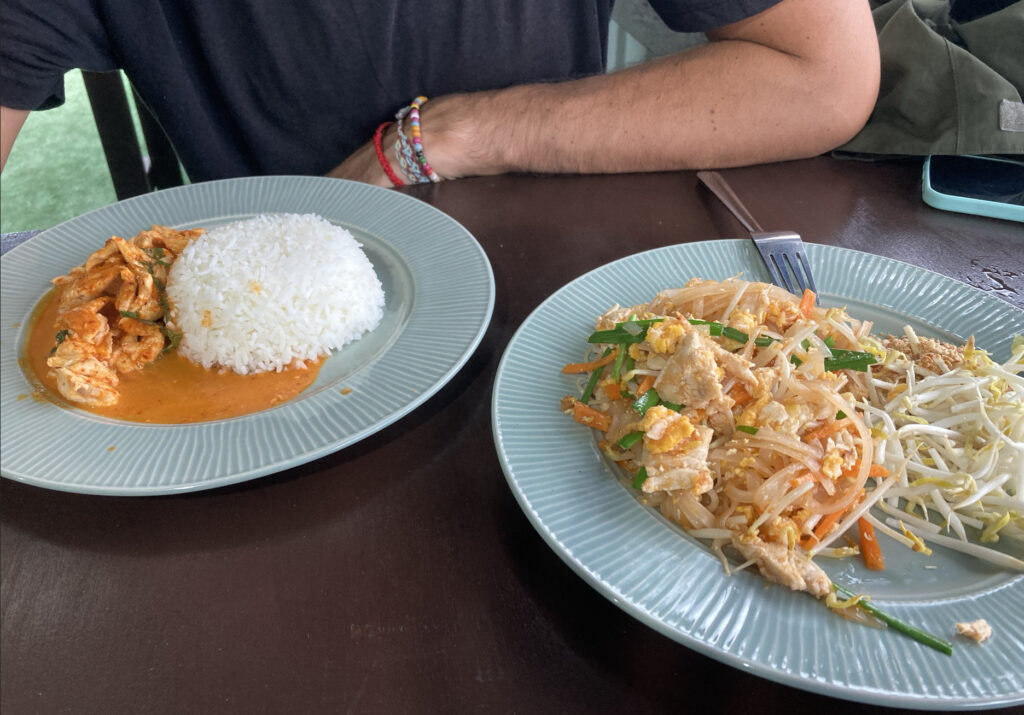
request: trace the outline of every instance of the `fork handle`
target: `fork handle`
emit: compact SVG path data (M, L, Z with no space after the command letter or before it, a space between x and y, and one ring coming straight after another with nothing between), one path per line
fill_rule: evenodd
M706 185L751 234L764 232L761 227L742 203L721 174L716 171L698 171L697 178Z

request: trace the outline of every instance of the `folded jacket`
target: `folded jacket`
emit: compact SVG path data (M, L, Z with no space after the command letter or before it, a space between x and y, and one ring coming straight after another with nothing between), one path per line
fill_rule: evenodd
M1024 154L1024 0L1013 3L981 16L960 23L950 17L950 3L939 0L892 0L875 8L874 15L880 48L882 72L879 96L868 123L857 136L836 151L837 155L883 155L976 154Z

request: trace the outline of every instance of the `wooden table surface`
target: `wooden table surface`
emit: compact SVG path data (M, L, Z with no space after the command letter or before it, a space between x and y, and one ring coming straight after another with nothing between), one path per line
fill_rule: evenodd
M631 253L670 244L744 235L741 227L689 172L644 175L481 178L403 189L453 216L480 240L495 270L496 298L492 321L476 353L451 381L418 410L352 447L289 471L227 488L172 497L122 498L75 495L0 479L0 664L0 705L5 713L491 713L801 712L842 713L886 711L781 685L702 656L636 621L582 581L541 539L517 505L504 478L491 437L490 398L496 367L513 332L542 300L577 275ZM795 229L806 241L852 248L897 259L956 278L1024 309L1024 225L937 211L920 202L920 162L860 163L824 158L726 171L725 175L766 230Z

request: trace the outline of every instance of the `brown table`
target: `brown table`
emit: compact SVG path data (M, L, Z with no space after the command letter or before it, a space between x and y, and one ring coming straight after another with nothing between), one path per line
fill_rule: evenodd
M115 713L512 712L516 713L714 711L858 713L877 709L781 686L697 654L632 619L576 576L534 531L508 489L491 441L490 396L496 366L514 330L540 301L579 274L636 251L675 243L744 235L740 226L689 172L599 177L487 177L407 190L460 220L478 239L493 262L497 293L492 323L475 355L455 378L420 409L353 447L298 468L233 487L175 497L117 498L72 495L0 480L2 581L0 703L5 714L76 712ZM766 229L794 229L807 240L880 254L947 274L1024 308L1024 228L1021 224L940 212L920 202L919 162L870 164L819 159L728 171L728 179Z

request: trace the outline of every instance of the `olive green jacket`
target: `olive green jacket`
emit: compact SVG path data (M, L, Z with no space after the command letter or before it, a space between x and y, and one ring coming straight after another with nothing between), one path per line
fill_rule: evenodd
M840 155L885 155L974 154L1024 154L1024 0L978 18L960 24L949 17L950 2L941 0L891 0L875 8L874 13L881 54L881 84L878 100L869 121L860 133L836 152Z

